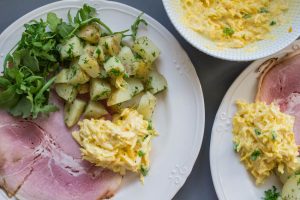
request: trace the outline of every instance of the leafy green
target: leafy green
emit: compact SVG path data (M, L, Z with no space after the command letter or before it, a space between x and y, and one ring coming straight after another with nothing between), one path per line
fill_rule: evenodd
M55 32L56 30L58 25L62 23L62 19L58 18L57 15L51 12L49 14L48 12L47 18L47 22L49 25L49 29L50 27L51 31Z
M280 194L281 193L277 192L277 188L274 186L273 185L272 189L270 189L264 192L265 196L261 199L266 200L278 200L280 196Z
M143 23L146 27L148 24L145 20L141 18L144 13L141 13L137 18L133 24L131 26L132 35L131 35L134 41L136 40L136 38L138 30L140 24Z
M254 131L257 136L261 135L261 131L259 129L255 128Z
M149 171L150 170L141 165L140 170L140 171L143 176L147 176L147 175Z

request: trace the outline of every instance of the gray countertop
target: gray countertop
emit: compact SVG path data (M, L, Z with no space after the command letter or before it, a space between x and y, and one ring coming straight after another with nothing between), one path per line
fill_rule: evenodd
M202 147L192 172L184 185L174 198L176 200L194 200L198 199L209 200L213 200L217 198L213 185L210 171L209 160L209 151L211 130L216 112L223 97L233 81L249 63L243 62L231 62L218 59L209 56L199 51L186 42L178 33L170 21L165 11L161 0L116 0L122 3L132 6L145 12L157 20L169 30L177 39L188 54L194 65L203 88L204 98L205 102L206 120L204 137ZM20 17L32 10L41 6L56 1L54 0L0 0L0 30L1 32L9 25Z

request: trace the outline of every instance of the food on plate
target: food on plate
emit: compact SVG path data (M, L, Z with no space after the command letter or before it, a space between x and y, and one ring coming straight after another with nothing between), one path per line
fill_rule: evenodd
M102 199L112 197L120 185L122 177L112 171L98 168L87 162L82 160L80 152L76 141L72 138L70 130L65 126L63 116L63 102L52 92L50 95L50 101L58 107L59 111L51 114L48 118L40 118L33 120L25 120L14 117L4 111L0 111L1 120L0 129L1 136L0 145L0 151L1 155L0 160L0 187L4 189L9 196L15 196L19 199L55 199L66 200L73 199L77 200L96 199Z
M290 172L296 169L298 152L298 148L295 142L293 130L294 117L280 112L279 107L273 104L268 105L264 102L248 103L241 101L237 101L237 105L238 109L233 119L233 130L235 149L240 155L242 161L247 169L255 178L257 184L263 183L266 178L269 177L273 170L277 171L282 174L286 171Z
M285 113L291 115L295 117L294 131L295 135L296 143L300 146L300 111L299 107L300 91L300 50L293 52L293 54L289 54L281 59L270 59L264 69L259 81L257 94L256 96L256 100L261 101L268 103L274 102L280 106L280 110Z
M292 52L289 52L274 58L264 61L258 70L260 74L255 102L250 104L239 101L237 102L238 110L234 117L233 122L234 144L235 150L243 154L241 160L246 160L245 164L248 169L252 169L251 173L256 179L256 183L263 183L263 180L273 172L275 173L283 185L281 193L275 188L265 191L265 200L274 199L279 199L288 200L300 198L299 187L300 179L299 175L300 171L300 159L299 155L300 133L299 125L300 119L299 101L300 79L300 51L296 49Z
M111 198L119 187L123 176L128 169L141 175L141 180L146 175L150 167L149 157L152 138L158 134L152 127L152 117L156 104L156 94L166 90L167 82L164 76L156 69L155 63L161 52L151 39L146 36L137 36L138 29L141 24L148 25L140 14L129 30L114 32L96 16L96 9L84 4L73 17L71 11L67 14L68 20L66 21L51 12L47 14L47 20L34 20L25 25L25 30L19 43L8 54L4 62L4 71L0 78L0 114L1 118L0 127L1 138L0 143L0 188L4 189L9 196L15 196L19 199L58 199L63 200L104 199ZM129 36L133 41L123 39Z
M284 15L288 8L288 1L280 0L249 0L245 1L239 0L234 1L230 0L181 0L181 4L184 11L183 21L190 28L217 43L218 46L232 48L241 48L251 43L261 40L266 39L272 28L285 22Z
M79 123L80 129L72 133L73 136L80 145L83 158L84 159L98 166L110 169L115 172L125 175L127 170L134 172L139 174L142 180L146 176L149 169L150 160L149 159L149 155L151 148L151 143L152 137L157 135L157 133L152 127L151 122L144 120L142 115L135 110L127 108L120 113L114 116L112 121L103 119L85 119Z

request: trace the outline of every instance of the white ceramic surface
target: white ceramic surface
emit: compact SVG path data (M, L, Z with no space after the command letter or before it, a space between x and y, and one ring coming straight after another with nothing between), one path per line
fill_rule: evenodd
M190 173L201 147L204 129L204 101L200 83L195 70L189 58L174 37L160 24L148 15L142 16L149 23L148 27L140 29L139 35L146 35L150 37L162 52L160 57L157 63L158 69L167 79L169 86L168 91L158 95L158 104L155 111L153 124L160 134L153 142L153 149L151 153L151 168L149 174L145 179L145 184L142 185L138 177L131 174L125 176L121 188L113 199L131 200L136 199L150 200L157 199L171 199L181 187ZM98 0L100 1L62 1L50 4L33 11L27 14L8 27L0 36L0 66L2 66L4 57L20 38L23 30L23 24L28 22L33 19L45 18L46 14L51 11L66 19L68 10L71 9L72 14L86 2L97 9L99 16L103 21L111 26L112 30L117 31L127 29L134 21L141 11L120 3ZM0 193L0 199L7 199L6 194Z
M275 28L272 32L274 39L266 39L249 45L243 48L237 49L228 49L230 48L221 49L217 47L215 43L209 39L204 37L200 34L187 27L183 22L183 17L184 13L182 7L181 9L180 0L163 0L163 3L169 17L176 28L181 35L192 45L196 48L212 56L223 59L227 60L238 61L245 61L254 60L268 56L273 54L281 50L290 44L300 36L300 11L299 13L300 1L298 0L288 0L290 5L287 14L287 18L288 22L282 25ZM291 26L293 30L290 34L288 31Z
M268 59L274 57L280 57L290 52L300 49L300 41L299 39L277 54L264 59L262 59L252 63L234 82L226 94L221 104L217 113L213 127L210 148L210 163L213 182L218 196L220 200L249 200L262 199L265 190L270 188L274 185L281 189L281 185L278 180L277 177L273 176L269 178L263 186L256 186L254 180L246 170L243 164L239 160L239 155L234 152L232 138L233 138L232 131L232 118L236 110L235 101L239 99L245 100L249 102L253 102L257 91L258 78L261 71L258 70L262 63Z

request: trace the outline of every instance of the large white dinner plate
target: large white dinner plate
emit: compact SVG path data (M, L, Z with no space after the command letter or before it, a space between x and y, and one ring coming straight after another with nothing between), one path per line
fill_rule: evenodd
M151 166L149 174L145 179L144 186L136 175L129 174L125 176L121 187L114 199L130 200L135 199L171 199L184 183L191 171L200 149L202 142L204 127L204 101L200 83L195 70L189 58L176 40L168 30L147 14L142 17L150 24L140 30L139 35L147 35L158 46L161 51L161 55L157 63L158 70L165 76L168 82L169 86L168 90L158 96L158 104L155 111L153 124L160 134L159 136L154 139L151 155ZM97 9L100 18L115 31L119 31L129 28L141 11L123 4L109 1L61 1L44 6L29 13L19 19L7 28L0 36L0 50L1 60L0 65L3 66L3 58L18 41L23 30L23 25L33 19L45 18L46 14L51 11L56 13L66 20L68 11L70 8L73 14L86 2ZM2 193L2 199L8 198Z
M264 66L263 63L270 58L283 56L300 48L300 40L298 40L277 54L254 62L236 79L226 94L221 104L217 113L213 127L210 148L210 163L213 182L218 196L220 200L254 200L262 199L265 190L269 189L274 185L280 188L281 186L275 175L269 178L263 186L256 186L254 180L246 170L243 164L239 160L239 155L236 154L233 149L232 134L232 117L236 111L235 100L240 99L253 103L257 89L258 78Z

